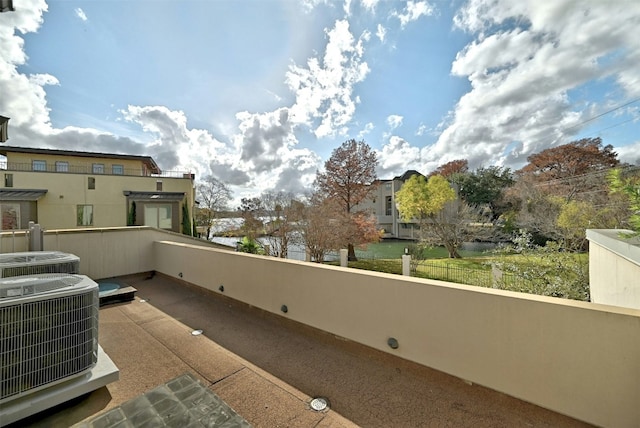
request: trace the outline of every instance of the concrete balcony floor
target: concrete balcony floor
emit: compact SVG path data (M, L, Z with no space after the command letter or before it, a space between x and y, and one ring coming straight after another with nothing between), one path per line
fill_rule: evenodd
M160 275L150 278L143 274L114 279L138 289L136 301L102 307L100 311L100 344L120 370L120 380L77 400L26 420L18 426L66 427L94 417L187 372L192 373L244 418L255 427L419 427L580 427L589 425L477 385L470 385L455 377L331 335ZM330 410L322 412L313 411L308 403L316 396L326 397L330 402ZM195 328L205 332L198 336L190 335Z

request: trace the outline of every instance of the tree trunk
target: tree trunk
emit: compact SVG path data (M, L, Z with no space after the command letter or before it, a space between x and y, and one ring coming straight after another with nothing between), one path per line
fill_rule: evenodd
M455 245L448 244L444 244L447 249L449 254L449 258L462 258L462 256L458 253L457 248Z
M353 245L354 244L348 244L348 261L357 261L357 258L355 254L355 249Z

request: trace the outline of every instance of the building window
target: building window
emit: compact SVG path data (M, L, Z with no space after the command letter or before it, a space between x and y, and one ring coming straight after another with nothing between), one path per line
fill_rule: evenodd
M68 162L64 161L56 161L55 166L56 172L68 172L69 170L69 166Z
M389 182L387 183L385 183L385 189L387 190L391 190L391 183Z
M113 166L112 164L112 174L117 175L123 175L124 173L124 169L123 165L118 165L114 164Z
M88 177L88 189L92 189L91 190L95 189L95 177Z
M93 205L77 205L77 226L93 226Z
M157 181L156 184L156 191L162 191L162 181Z
M104 172L104 164L100 163L96 163L92 164L92 173L95 174L103 174Z
M385 199L385 215L389 216L392 215L392 198L391 196L387 196Z
M4 186L7 187L13 187L13 174L9 173L5 173L4 176Z
M33 160L32 163L32 170L35 171L46 171L47 169L46 165L46 161L42 160Z
M165 229L172 230L172 209L171 205L167 204L157 205L146 205L144 209L144 221L145 225L161 229Z
M19 204L8 204L4 203L0 205L1 229L4 230L11 230L20 229L20 208Z

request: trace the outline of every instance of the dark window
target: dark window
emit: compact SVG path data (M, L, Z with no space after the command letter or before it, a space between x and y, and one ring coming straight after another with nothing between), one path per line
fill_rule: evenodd
M119 165L115 164L113 165L112 166L112 174L117 175L122 175L124 174L124 170L123 165Z
M162 181L157 181L156 184L156 191L162 191Z
M4 174L5 182L5 187L13 187L13 174L7 173Z
M93 177L88 177L88 189L95 189L95 178Z
M391 196L387 196L385 199L385 215L389 216L392 215L392 198Z

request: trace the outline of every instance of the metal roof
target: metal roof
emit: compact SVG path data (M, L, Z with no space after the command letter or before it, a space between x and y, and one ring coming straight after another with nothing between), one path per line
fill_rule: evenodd
M8 146L0 146L0 154L5 156L9 153L25 153L66 156L75 157L95 157L113 159L137 160L143 162L153 174L161 174L161 170L153 158L146 156L131 155L108 153L95 152L75 151L69 150L47 149L22 147Z
M35 201L45 195L49 191L45 189L10 189L4 188L0 190L0 201Z

